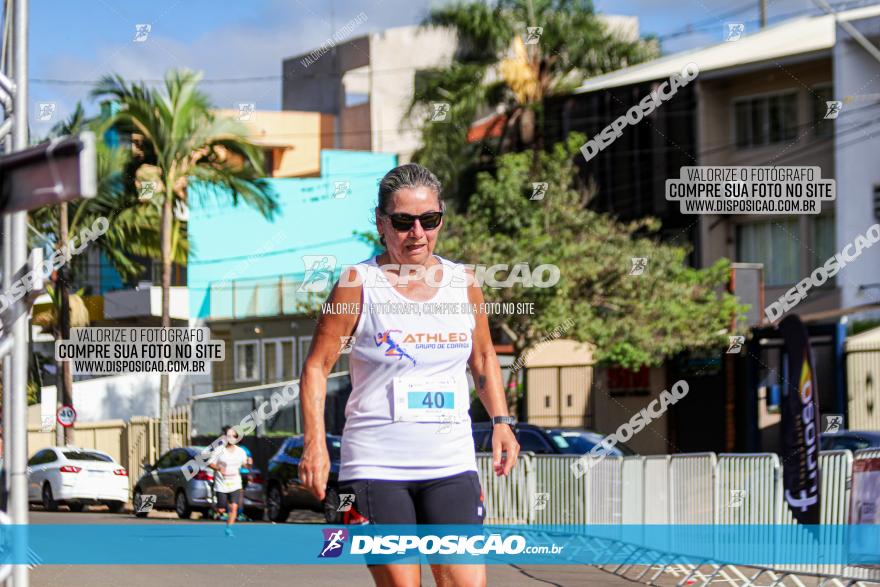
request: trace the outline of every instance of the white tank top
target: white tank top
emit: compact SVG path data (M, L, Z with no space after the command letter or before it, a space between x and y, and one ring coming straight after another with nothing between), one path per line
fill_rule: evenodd
M363 284L363 303L349 362L353 389L346 406L346 422L342 437L340 481L367 479L413 481L440 478L476 469L474 446L468 412L470 397L466 366L471 354L475 318L466 308L469 303L463 266L435 256L443 264L444 284L455 275L458 285L442 285L431 300L424 302L410 300L393 288L373 258L355 265ZM438 376L454 377L454 404L465 409L459 421L446 423L430 422L395 421L393 382L394 377L433 377ZM391 314L384 310L402 307L422 309L421 315L402 312Z

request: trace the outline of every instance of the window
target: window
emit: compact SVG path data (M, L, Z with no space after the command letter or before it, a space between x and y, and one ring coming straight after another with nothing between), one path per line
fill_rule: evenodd
M264 158L264 164L263 169L265 174L271 178L274 174L275 168L275 164L276 156L275 158L276 150L273 148L263 148Z
M283 381L289 381L295 378L294 371L295 360L294 347L294 337L284 338L262 339L262 383L271 383Z
M234 343L234 365L235 381L239 382L250 381L256 381L260 378L259 369L259 350L258 341L240 341Z
M733 104L735 143L738 148L744 148L767 145L795 139L797 135L797 92L792 92L782 93L735 100Z
M172 457L170 467L181 467L187 463L190 459L189 455L186 451L182 450L177 450L172 452Z
M328 451L331 461L337 461L341 459L341 440L337 439L332 439L328 438L327 443Z
M875 185L873 188L873 204L874 216L876 220L880 220L880 185Z
M155 468L158 469L162 469L167 468L172 466L174 455L172 454L176 451L170 451L161 457L157 462Z
M553 452L548 443L544 440L540 434L531 430L522 430L518 435L518 439L522 452L531 451L537 454L549 454Z
M551 431L550 435L552 440L561 451L561 452L565 453L570 452L565 449L569 449L571 445L569 443L567 439L563 434L559 433L552 433Z
M563 431L561 432L551 432L551 437L556 444L560 449L562 453L569 454L586 454L601 440L600 436L596 441L592 441L587 437L574 432Z
M490 429L474 429L473 433L475 448L475 452L485 452L488 441L490 437Z
M303 440L300 438L294 438L289 440L285 449L285 453L288 457L293 458L301 458L303 453Z
M765 286L775 286L793 284L799 279L802 244L798 228L798 219L791 220L767 221L738 225L737 230L737 261L742 262L763 263Z
M834 216L827 215L810 218L811 228L812 249L811 266L816 267L824 264L826 260L835 254L835 223Z
M308 354L309 348L311 344L312 338L311 336L306 336L304 337L300 337L298 341L299 344L298 355L297 374L296 376L297 378L302 371L305 360Z
M650 371L648 367L644 366L637 371L630 370L616 365L611 365L607 370L608 389L611 396L619 395L623 396L632 395L650 395Z
M870 447L870 442L862 438L851 436L843 436L832 440L832 450L847 450L854 451L864 449Z
M828 107L827 102L833 101L832 85L824 85L822 86L814 87L811 94L813 107L812 117L814 124L814 133L817 138L825 138L833 136L834 130L834 119L826 119L825 117L828 112Z
M99 453L83 451L64 451L63 453L64 457L70 460L87 461L112 462L112 460L108 457Z
M28 466L34 466L49 463L58 460L53 450L45 449L38 452L28 461Z

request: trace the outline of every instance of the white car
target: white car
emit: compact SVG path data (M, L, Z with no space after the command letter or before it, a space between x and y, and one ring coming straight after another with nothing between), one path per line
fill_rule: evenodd
M86 503L101 503L108 506L111 512L120 512L128 500L129 486L128 472L108 454L94 449L83 449L67 446L42 449L32 456L28 463L27 473L29 501L33 503L41 503L47 511L57 511L59 503L66 503L72 512L82 511Z

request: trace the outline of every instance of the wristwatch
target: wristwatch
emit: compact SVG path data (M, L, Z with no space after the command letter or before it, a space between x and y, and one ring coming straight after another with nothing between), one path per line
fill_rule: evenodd
M492 425L503 424L508 424L514 430L517 422L516 418L512 416L496 416L492 418Z

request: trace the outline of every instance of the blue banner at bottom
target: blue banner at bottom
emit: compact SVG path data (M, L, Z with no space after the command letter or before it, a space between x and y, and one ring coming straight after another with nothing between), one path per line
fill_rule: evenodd
M700 564L708 561L744 565L815 564L880 565L880 525L818 526L748 525L670 525L496 526L360 525L356 526L235 524L233 536L225 536L223 524L139 524L0 526L0 564L25 564L36 558L44 564L323 564L375 564L420 562L454 564Z

